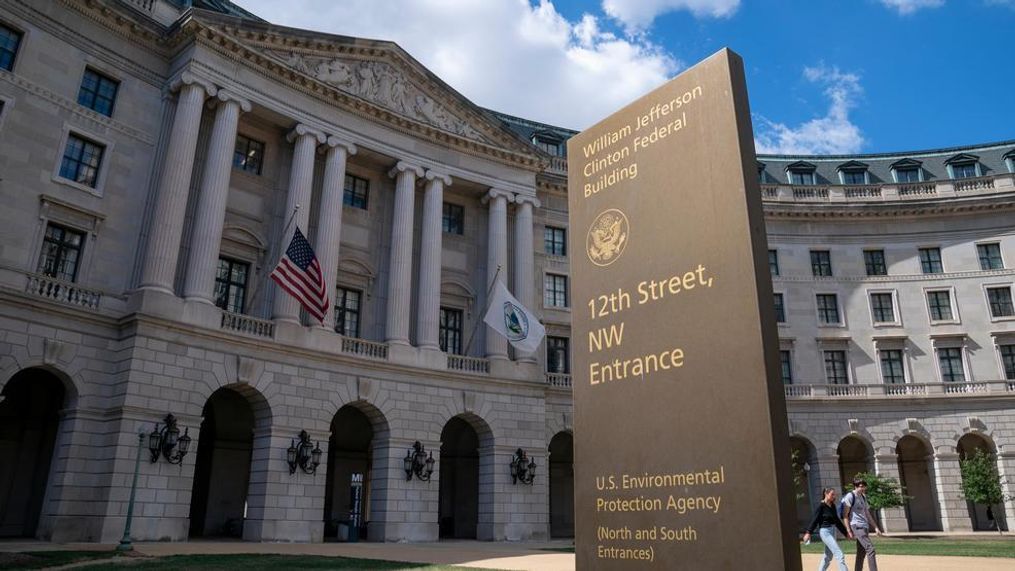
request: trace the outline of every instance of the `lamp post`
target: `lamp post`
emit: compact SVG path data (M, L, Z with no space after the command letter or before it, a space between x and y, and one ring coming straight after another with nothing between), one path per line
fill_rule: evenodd
M131 489L129 499L125 524L123 535L115 550L122 552L132 551L133 548L130 536L135 501L136 489L138 479L140 462L146 436L143 430L138 435L138 449L136 454L134 471Z

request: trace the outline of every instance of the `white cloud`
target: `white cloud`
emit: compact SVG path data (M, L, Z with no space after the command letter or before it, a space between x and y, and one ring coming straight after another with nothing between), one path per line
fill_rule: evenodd
M274 0L239 0L240 5L273 23L337 34L394 41L448 84L478 105L547 123L574 128L585 128L673 76L683 64L644 37L621 38L604 30L596 17L587 14L575 22L563 17L549 0L530 5L529 0L387 0L381 3L374 0L291 0L282 4Z
M862 94L859 75L852 73L841 72L838 67L819 66L805 68L803 75L806 80L824 87L823 93L829 100L828 110L824 116L809 120L796 127L774 122L759 115L755 117L755 139L757 152L764 153L800 155L805 154L852 154L860 151L865 141L859 127L851 121L849 114Z
M890 8L897 10L900 15L906 15L911 14L921 9L928 8L934 8L939 7L944 4L944 0L880 0L882 4Z
M630 32L644 30L649 27L654 19L664 13L681 10L688 10L697 17L730 17L738 8L741 0L603 0L602 5L604 12L623 23L626 29Z

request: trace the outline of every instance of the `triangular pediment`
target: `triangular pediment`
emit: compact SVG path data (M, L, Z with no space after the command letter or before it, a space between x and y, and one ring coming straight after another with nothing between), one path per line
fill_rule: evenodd
M951 157L945 161L945 164L958 164L971 163L979 161L979 156L965 153L960 153Z
M450 136L481 145L503 160L507 151L517 161L537 166L543 159L534 147L431 73L397 45L391 42L332 35L252 21L195 10L195 19L207 32L246 50L245 56L254 64L270 68L280 81L288 81L303 92L307 91L308 81L316 83L313 92L333 91L332 95L349 110L393 123L400 129L442 140Z
M837 170L842 171L863 171L868 169L869 165L865 163L856 160L852 160L841 164L837 167Z
M816 170L816 166L812 163L805 161L797 161L786 165L785 170L788 171L812 171Z
M889 166L893 169L907 168L920 167L922 164L922 162L914 159L909 158L905 158L894 162Z

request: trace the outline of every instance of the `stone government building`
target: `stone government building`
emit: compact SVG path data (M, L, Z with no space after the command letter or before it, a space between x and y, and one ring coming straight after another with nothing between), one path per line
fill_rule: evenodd
M135 458L142 454L133 537L152 541L230 535L261 541L318 541L354 529L369 540L516 539L570 536L573 532L569 316L583 301L569 299L565 140L575 132L477 108L391 42L341 37L271 25L225 0L0 0L0 395L0 536L31 536L58 541L116 541L122 533ZM884 515L888 530L980 530L993 526L982 509L969 507L959 494L959 457L981 447L997 453L1001 474L1015 482L1015 236L1015 141L961 148L850 157L759 156L791 432L809 492L799 503L804 518L822 485L837 486L865 468L902 479L913 499ZM322 263L335 306L322 328L267 279L291 221L307 235ZM513 354L503 339L478 326L494 275L545 321L546 349L533 357ZM432 479L406 478L406 454L417 440L434 459ZM519 448L537 465L533 484L514 483L509 465ZM149 433L171 413L180 432L149 454ZM311 461L290 468L289 452ZM312 447L321 454L313 474Z

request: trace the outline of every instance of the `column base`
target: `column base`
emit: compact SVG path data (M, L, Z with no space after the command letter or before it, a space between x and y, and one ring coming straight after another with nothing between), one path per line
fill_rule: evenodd
M371 541L398 542L434 542L439 540L439 528L437 523L385 522L368 522L368 537Z
M300 543L323 543L324 527L324 522L310 521L266 520L245 520L243 528L243 541Z

